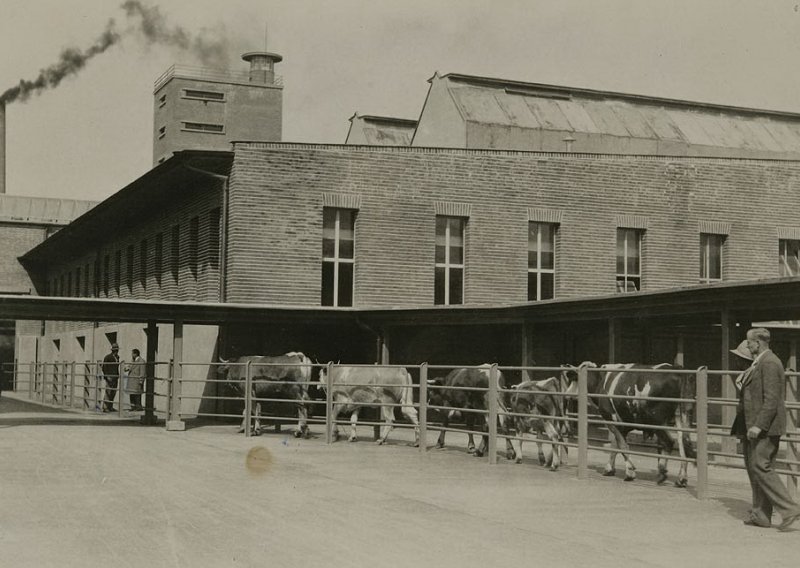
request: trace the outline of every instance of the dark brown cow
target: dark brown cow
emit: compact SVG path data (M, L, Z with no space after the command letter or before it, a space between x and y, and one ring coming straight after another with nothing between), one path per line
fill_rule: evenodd
M250 362L252 382L252 398L267 398L292 400L298 409L298 429L294 431L295 437L308 437L307 417L308 387L311 376L312 362L302 352L290 352L283 355L273 356L242 356L226 361L221 359L222 364L217 370L219 376L224 378L233 389L241 393L245 391L246 377L246 364ZM256 401L254 412L255 423L253 431L256 435L261 434L261 403ZM244 431L247 418L243 414L243 421L239 433Z
M477 368L455 368L445 378L429 379L428 401L430 405L447 407L451 410L443 410L442 428L435 447L442 449L445 445L445 435L450 420L458 413L463 414L467 430L473 430L476 422L489 424L488 413L481 417L482 413L473 411L486 411L489 407L489 384L491 365L485 364ZM498 417L501 432L506 433L506 409L501 391L506 386L502 373L498 370L497 375L498 386L497 403L499 412ZM468 435L468 452L480 457L484 455L488 444L488 438L484 433L480 446L475 448L473 433ZM510 441L506 439L508 459L513 459L514 451Z
M338 415L344 411L351 412L351 434L348 441L353 442L357 441L356 428L360 409L369 405L380 406L381 412L384 422L380 436L376 442L380 444L385 443L389 433L392 429L395 407L386 405L400 404L402 413L415 425L415 447L419 444L419 428L418 415L413 403L412 381L407 369L400 367L385 367L377 366L332 366L330 378L333 404L332 414L333 426L332 437L338 440L338 428L335 421ZM321 369L319 379L322 388L327 392L328 379L325 369Z
M694 399L695 376L675 373L646 373L644 369L672 369L671 365L609 364L599 367L605 372L588 372L588 395L604 420L633 424L660 426L674 425L679 428L688 428L690 424L690 413L694 404L662 400L658 398ZM649 430L645 427L608 424L607 427L613 436L617 448L623 456L626 466L626 481L634 480L636 473L635 468L625 451L629 449L626 438L631 430L641 430L646 437L656 436L659 456L670 453L674 446L674 441L669 431L658 429ZM677 436L679 453L682 458L695 457L694 448L688 433L682 432ZM658 457L658 484L664 483L667 478L667 458ZM688 463L682 460L675 486L686 487ZM577 373L573 370L566 372L570 385L567 393L577 395ZM611 451L604 475L611 476L615 475L616 452ZM634 398L618 399L593 396L591 395L622 395ZM579 367L596 368L595 363L585 362Z
M510 410L514 415L513 420L518 438L525 438L528 433L537 434L542 433L554 442L563 442L562 432L562 424L557 423L554 419L565 416L562 397L557 394L560 390L560 380L554 377L541 380L526 380L511 388L515 389L511 396ZM556 471L562 462L566 463L567 450L566 446L553 444L551 456L549 462L551 470ZM513 441L517 464L522 462L522 439ZM544 455L541 442L537 440L539 461L542 466L548 463Z

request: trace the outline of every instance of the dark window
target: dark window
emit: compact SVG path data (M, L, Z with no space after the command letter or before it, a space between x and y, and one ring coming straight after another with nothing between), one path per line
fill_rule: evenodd
M102 277L103 283L103 294L107 297L109 293L110 283L110 258L109 254L104 256L102 271L103 271Z
M183 122L183 126L184 130L191 131L200 132L219 133L223 133L224 129L223 125L219 124L196 123L194 122Z
M134 271L134 246L130 244L127 248L126 257L126 283L129 293L133 293Z
M198 257L199 235L199 217L194 217L190 219L189 234L189 264L191 273L194 279L196 279L198 274Z
M779 276L784 277L796 276L800 275L800 241L796 240L785 240L781 239L779 242Z
M724 235L701 233L700 238L700 282L705 283L709 283L723 280L722 279L723 246L725 239Z
M100 272L101 270L101 266L100 261L96 260L92 262L93 270L93 293L94 297L100 297L101 289L101 276Z
M354 235L356 211L348 209L324 208L323 213L322 270L322 305L333 306L353 306L354 282Z
M555 249L555 243L556 225L548 223L529 222L528 245L528 301L534 301L552 299L554 295Z
M66 292L65 296L70 297L72 296L72 291L73 277L72 272L68 272L66 275L67 285Z
M146 239L143 239L140 244L139 273L139 279L143 290L146 290L147 286L147 272L148 250L148 243Z
M81 267L77 267L75 271L74 292L75 297L81 297Z
M90 265L88 262L85 266L84 270L83 293L84 297L89 297L90 293L90 280L91 276L90 269Z
M166 126L163 126L159 128L158 133L158 137L159 139L164 137L166 132Z
M208 257L211 268L215 269L219 268L220 250L220 226L221 212L220 208L216 208L209 211L208 255Z
M466 218L437 216L436 221L435 274L435 284L434 303L440 305L451 305L462 304L464 300L463 293L464 282L465 234Z
M642 244L644 231L639 229L617 228L616 292L635 292L641 290L641 258Z
M163 272L163 233L158 233L155 238L154 265L155 277L158 284L160 286Z
M187 98L204 100L213 101L225 101L225 93L221 92L209 91L202 90L184 89L184 97Z
M179 266L180 244L180 226L175 224L172 228L171 237L171 259L170 257L171 273L173 281L177 286L179 279Z

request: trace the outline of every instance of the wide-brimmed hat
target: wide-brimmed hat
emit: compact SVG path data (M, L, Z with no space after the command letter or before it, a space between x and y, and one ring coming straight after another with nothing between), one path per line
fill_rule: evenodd
M744 359L751 361L753 360L752 354L748 348L747 344L747 340L743 340L735 349L731 349L730 352Z

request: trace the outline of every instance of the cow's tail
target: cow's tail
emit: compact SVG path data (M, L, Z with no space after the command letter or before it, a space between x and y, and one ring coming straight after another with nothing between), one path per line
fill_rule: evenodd
M407 409L414 409L413 390L413 382L409 373L407 369L403 368L404 385L402 390L401 399L400 403Z

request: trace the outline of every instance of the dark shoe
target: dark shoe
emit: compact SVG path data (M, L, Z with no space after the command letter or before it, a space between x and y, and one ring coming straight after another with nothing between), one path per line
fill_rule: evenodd
M766 523L751 518L751 519L744 520L743 523L744 524L748 526L755 526L764 528L768 528L772 527L770 523Z
M784 518L778 528L781 531L787 531L794 522L800 519L800 511Z
M105 413L107 413L111 411L107 408L102 408L102 412Z

